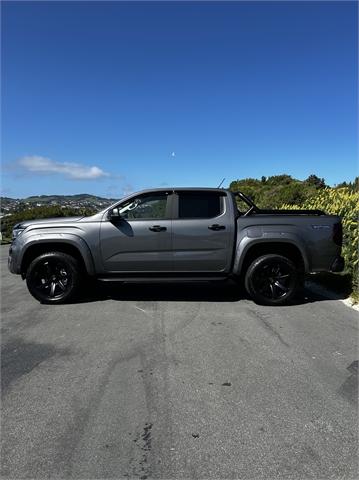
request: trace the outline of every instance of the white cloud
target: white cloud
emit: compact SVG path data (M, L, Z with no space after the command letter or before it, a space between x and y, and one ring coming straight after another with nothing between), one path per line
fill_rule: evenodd
M78 180L87 180L96 179L109 176L109 174L105 172L97 166L88 166L75 163L65 162L57 162L49 158L38 156L26 156L18 159L18 165L30 172L44 174L59 174L71 179Z

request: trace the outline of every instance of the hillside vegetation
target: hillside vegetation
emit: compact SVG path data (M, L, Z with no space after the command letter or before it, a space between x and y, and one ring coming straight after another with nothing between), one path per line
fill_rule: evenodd
M46 195L32 196L20 199L19 198L1 197L0 196L1 206L0 210L2 215L7 214L11 214L17 211L22 211L34 207L57 206L59 205L63 207L74 208L94 208L99 210L104 208L109 205L113 204L116 200L115 199L99 197L94 195L86 194L76 194L74 195Z
M14 225L22 221L45 218L80 216L91 215L97 212L95 209L87 208L74 208L68 207L64 208L59 205L52 206L46 206L27 208L23 210L19 210L8 216L2 217L0 221L0 228L2 235L2 240L4 244L11 240L12 230Z
M278 208L283 204L302 205L305 201L314 196L321 190L327 187L324 178L320 178L315 175L311 175L304 181L298 180L286 174L267 177L262 176L261 179L248 178L239 180L231 181L229 188L233 191L240 190L252 199L257 206L261 208ZM350 191L358 191L358 177L351 183L342 183L334 188L346 188Z

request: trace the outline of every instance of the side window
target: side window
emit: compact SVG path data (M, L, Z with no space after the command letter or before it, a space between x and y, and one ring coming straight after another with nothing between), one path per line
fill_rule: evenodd
M208 192L199 193L195 192L179 192L179 218L186 219L195 218L212 218L220 215L223 211L222 204L223 206L222 197L220 194Z
M129 220L134 219L162 219L166 218L167 195L164 193L154 194L140 196L136 198L133 198L129 201L119 206L119 212L121 217Z

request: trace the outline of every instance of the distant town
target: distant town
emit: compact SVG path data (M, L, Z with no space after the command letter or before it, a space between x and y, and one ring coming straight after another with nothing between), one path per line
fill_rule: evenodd
M22 199L17 199L6 197L0 197L0 218L11 215L15 213L36 207L60 206L62 208L67 208L80 209L87 208L89 209L100 210L116 202L116 199L108 198L104 198L88 194L77 194L75 195L49 195L33 196Z

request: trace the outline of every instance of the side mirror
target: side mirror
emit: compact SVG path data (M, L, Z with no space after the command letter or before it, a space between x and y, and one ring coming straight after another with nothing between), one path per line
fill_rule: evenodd
M119 208L113 208L109 213L109 218L112 220L121 219L121 217L120 213Z

